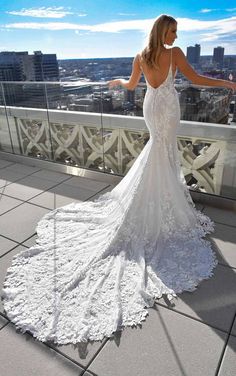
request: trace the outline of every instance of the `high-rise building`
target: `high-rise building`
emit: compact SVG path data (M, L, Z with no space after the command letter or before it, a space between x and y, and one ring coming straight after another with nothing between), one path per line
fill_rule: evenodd
M199 44L195 44L195 46L191 46L187 47L187 60L192 64L199 64L200 58L200 52L201 46Z
M17 53L15 52L0 52L0 81L20 81L24 80L24 75L22 67L22 61L23 57L28 53L26 52ZM22 88L21 86L13 85L8 85L6 84L1 87L1 104L8 104L12 105L16 103L19 99L23 97ZM3 94L2 90L4 90L5 97Z
M44 54L40 51L35 51L33 56L33 60L35 76L35 81L58 81L59 79L59 71L58 64L56 56L56 54Z
M213 63L215 63L218 68L222 69L224 64L224 48L220 46L219 46L215 48L214 47L213 58Z
M29 55L27 51L21 52L7 51L5 52L0 52L0 81L59 81L59 69L56 54L44 54L40 51L35 51L33 55ZM4 84L3 86L5 97L5 103L8 105L15 105L20 102L22 105L26 104L30 105L37 103L36 107L45 107L46 103L45 86L38 84L24 84L26 85L16 83L14 84ZM49 88L50 97L55 96L56 91L58 94L58 88L54 85L53 89ZM3 95L1 95L1 102L3 102Z

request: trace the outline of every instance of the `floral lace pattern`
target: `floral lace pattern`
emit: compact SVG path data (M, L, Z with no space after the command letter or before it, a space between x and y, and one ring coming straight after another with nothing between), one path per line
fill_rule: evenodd
M155 300L165 295L171 300L183 291L194 291L201 280L211 277L217 261L209 242L204 239L205 234L213 231L213 224L208 217L197 211L193 203L180 168L176 143L176 130L179 120L179 108L178 97L173 85L170 68L166 81L157 89L148 87L144 104L144 112L145 120L150 132L150 139L129 171L119 184L111 191L90 202L74 203L52 211L44 216L38 224L36 245L20 253L14 257L5 279L2 295L5 310L8 316L22 332L29 331L41 341L52 341L59 344L74 343L91 340L101 340L105 337L111 337L115 331L130 325L136 325L142 322L148 313L147 308L153 306Z

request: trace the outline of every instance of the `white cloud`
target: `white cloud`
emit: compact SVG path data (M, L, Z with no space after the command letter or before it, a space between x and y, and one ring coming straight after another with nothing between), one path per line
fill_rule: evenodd
M126 30L137 30L144 31L148 30L153 23L154 19L147 19L145 20L121 21L114 22L110 22L94 25L85 25L72 23L60 22L51 22L43 23L35 22L13 23L4 25L6 28L19 29L27 29L50 30L84 30L92 32L112 32L117 33Z
M92 32L115 33L130 30L135 30L146 33L149 31L155 19L145 19L143 20L133 20L110 22L93 25L89 25L73 23L57 22L39 23L35 22L19 23L13 23L2 26L8 29L23 29L46 30L50 30L54 31L61 30L73 30L77 32L82 31ZM198 32L199 37L199 41L210 42L232 37L232 30L236 30L236 16L219 20L202 20L186 18L177 18L178 26L178 30L182 32Z
M133 20L123 21L109 22L95 25L91 26L91 27L90 31L97 32L113 32L115 33L127 30L137 30L147 32L145 31L149 30L153 23L155 19L147 19L143 20Z
M117 14L120 16L134 16L137 14L131 13L123 13L121 12Z
M18 11L11 11L5 12L12 15L23 16L27 16L39 18L62 18L66 16L66 15L73 14L73 13L68 11L63 7L42 7L38 8L33 8L27 9L23 8L22 10Z
M209 13L218 9L214 9L204 8L205 9L202 9L201 8L200 13Z
M46 23L32 22L26 22L24 23L13 23L5 25L6 28L17 29L22 29L43 30L49 30L53 31L64 30L89 30L90 27L77 24L61 22L50 22Z

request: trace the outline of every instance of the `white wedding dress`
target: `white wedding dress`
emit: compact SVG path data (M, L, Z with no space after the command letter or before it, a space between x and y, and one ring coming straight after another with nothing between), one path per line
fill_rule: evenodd
M165 81L155 90L148 83L144 104L144 117L150 133L149 140L129 171L119 184L110 192L104 194L94 201L70 204L50 212L43 217L37 227L37 245L16 255L7 273L2 293L4 308L10 320L23 332L28 331L41 341L52 341L59 344L75 343L91 340L101 340L105 337L111 337L116 330L120 330L127 326L140 324L148 313L147 307L153 306L155 300L165 295L170 299L183 291L194 291L199 282L212 276L217 260L209 242L203 239L205 234L213 231L213 224L210 219L195 208L187 188L178 158L176 132L180 116L178 96L173 83L171 64Z

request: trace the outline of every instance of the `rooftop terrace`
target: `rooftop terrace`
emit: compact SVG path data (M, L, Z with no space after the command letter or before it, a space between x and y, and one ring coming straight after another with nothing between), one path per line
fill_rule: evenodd
M211 279L202 282L194 293L184 292L171 305L163 299L158 300L154 307L150 309L148 318L141 327L127 328L121 332L116 333L115 338L86 344L55 346L37 341L29 334L22 334L17 332L6 316L0 302L0 375L13 376L73 376L96 376L201 376L232 376L236 374L236 288L236 212L197 203L197 207L212 218L217 226L215 232L210 238L216 251L219 262ZM100 194L112 189L118 180L107 179L105 174L98 173L91 179L48 170L31 160L31 166L1 158L0 163L0 283L2 287L6 272L14 255L24 249L33 245L36 237L35 230L36 224L43 215L52 209L72 202L94 199Z

